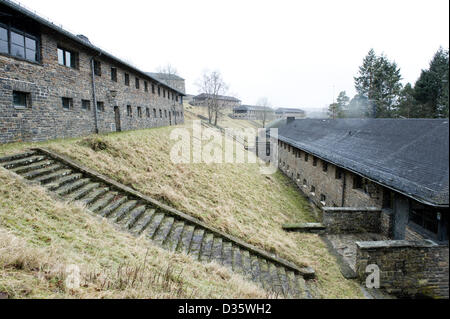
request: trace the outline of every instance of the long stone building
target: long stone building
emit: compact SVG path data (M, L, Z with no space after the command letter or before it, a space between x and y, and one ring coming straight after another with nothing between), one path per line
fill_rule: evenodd
M278 139L271 138L271 143L278 145L279 169L289 176L298 186L317 206L348 207L375 207L383 210L385 233L395 239L409 239L426 238L448 243L449 185L449 119L342 119L332 120L287 118L289 119L275 121L268 128L278 128Z
M274 110L272 108L263 106L242 105L233 108L233 115L232 115L234 119L255 120L263 119L264 118L268 120L268 121L272 120L275 116L274 114Z
M0 0L0 143L20 141L38 141L50 139L82 136L97 132L123 131L184 123L183 92L119 59L92 44L85 36L72 34L26 9L10 1Z

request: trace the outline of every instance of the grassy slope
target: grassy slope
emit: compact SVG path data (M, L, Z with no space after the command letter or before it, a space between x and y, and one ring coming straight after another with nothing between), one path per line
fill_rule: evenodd
M41 187L27 185L0 168L0 293L12 298L215 298L266 298L266 293L254 285L243 280L225 269L214 264L204 265L191 259L185 255L173 254L149 244L144 238L136 239L130 235L116 230L112 225L86 213L87 212L73 204L58 203L48 196ZM68 265L77 265L81 271L81 288L73 290L66 288L67 270Z
M317 235L309 234L286 233L280 228L283 223L297 221L314 221L309 205L287 178L278 172L271 176L260 175L257 164L191 164L177 165L170 162L169 153L174 142L169 139L171 127L104 135L99 138L108 145L106 150L97 152L88 147L93 138L81 142L77 139L43 143L43 145L68 156L143 193L154 197L178 209L202 220L212 226L289 260L299 265L310 265L316 270L318 277L317 286L324 297L337 298L353 298L362 296L358 285L354 282L345 280L340 273L335 260L327 251L325 245ZM16 144L0 147L0 154L19 150L31 146L24 144Z

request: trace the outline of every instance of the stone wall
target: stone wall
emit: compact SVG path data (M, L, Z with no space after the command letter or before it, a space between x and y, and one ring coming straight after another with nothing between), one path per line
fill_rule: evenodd
M95 132L94 111L90 59L97 54L68 38L42 28L40 35L41 59L39 63L33 63L0 53L0 143L23 141L40 141L49 139L84 136ZM116 125L114 107L119 107L120 125L122 131L179 124L184 122L184 113L180 96L176 102L177 93L163 86L158 89L158 83L152 83L151 79L130 69L125 66L103 56L95 57L101 64L101 76L95 76L97 101L104 103L104 110L98 111L98 126L100 132L116 131ZM58 46L78 53L78 65L75 69L58 64L57 50ZM13 91L20 91L30 94L31 104L25 108L16 108L13 103ZM62 97L73 99L73 106L69 109L62 108ZM111 81L111 67L117 68L117 82ZM82 109L82 100L90 100L90 110ZM129 74L130 83L128 87L124 81L125 73ZM128 116L127 109L128 104L132 109L132 116ZM138 116L137 107L141 107L142 116ZM135 78L139 78L139 89L135 84ZM112 91L117 92L114 99ZM147 81L147 92L144 88ZM151 91L154 84L154 92Z
M360 279L365 282L367 275L365 272L367 266L373 264L378 266L380 270L380 288L384 288L390 293L403 297L418 297L449 298L449 293L448 289L449 283L449 246L440 246L430 241L379 241L377 242L357 242L356 271Z
M306 196L310 198L317 206L321 207L325 206L348 207L375 207L381 209L383 200L383 187L375 183L369 182L365 190L354 188L353 181L355 174L347 170L341 169L334 165L321 159L278 140L272 139L272 145L278 145L278 151L279 161L278 166L280 170L293 180ZM326 166L326 171L324 168L324 163ZM339 170L341 174L337 174Z
M329 207L323 207L323 224L326 228L328 233L332 234L353 233L362 233L366 232L373 233L381 233L381 227L382 211L376 208L353 208L345 207L341 208Z

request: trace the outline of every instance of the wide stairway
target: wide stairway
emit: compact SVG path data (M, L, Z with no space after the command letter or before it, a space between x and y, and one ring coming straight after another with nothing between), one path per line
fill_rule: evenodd
M214 229L189 215L185 214L145 196L134 190L118 183L62 156L44 149L34 149L21 154L0 158L0 165L30 181L40 184L59 198L63 200L82 202L93 213L110 220L121 228L137 236L144 235L155 244L173 252L185 253L202 262L214 261L242 275L247 279L258 283L267 291L277 296L289 298L312 298L309 282L305 281L314 277L314 270L308 267L300 268L291 263L243 242L238 239Z

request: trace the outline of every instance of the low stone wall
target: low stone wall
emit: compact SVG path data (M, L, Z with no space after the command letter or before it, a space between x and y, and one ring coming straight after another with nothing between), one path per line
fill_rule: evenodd
M403 241L396 241L357 242L356 263L356 273L363 283L365 282L367 277L366 268L369 265L377 265L380 270L380 288L384 288L390 293L402 297L416 297L449 298L449 247L437 245L431 241Z
M349 233L360 233L365 232L376 233L380 233L382 229L382 213L380 209L374 208L362 208L340 207L323 207L323 224L326 228L328 233L332 234Z

